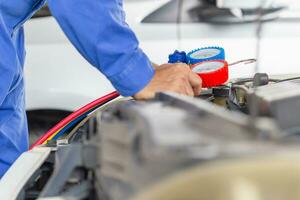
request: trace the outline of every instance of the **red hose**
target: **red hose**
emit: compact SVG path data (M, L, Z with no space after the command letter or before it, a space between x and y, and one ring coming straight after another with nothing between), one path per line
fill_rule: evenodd
M67 117L61 121L47 132L36 141L30 148L30 150L35 147L42 144L46 141L56 132L75 119L91 109L106 102L114 99L121 95L116 91L111 93L110 93L90 103L76 111L71 114Z

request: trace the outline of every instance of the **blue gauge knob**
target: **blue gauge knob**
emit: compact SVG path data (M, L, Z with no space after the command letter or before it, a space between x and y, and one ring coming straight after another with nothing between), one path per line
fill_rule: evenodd
M186 56L186 52L182 51L180 51L176 50L174 53L169 55L169 59L168 63L187 63Z
M187 54L186 59L187 57L187 63L192 65L198 63L206 61L215 60L225 60L225 52L223 48L217 47L204 47L206 48L202 48L194 50Z

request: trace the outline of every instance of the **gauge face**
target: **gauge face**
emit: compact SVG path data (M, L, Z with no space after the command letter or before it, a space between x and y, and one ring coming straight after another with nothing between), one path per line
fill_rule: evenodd
M204 49L197 51L193 53L189 56L191 56L191 58L196 59L205 59L213 57L221 53L222 52L218 49Z
M196 64L192 70L193 72L198 73L208 73L216 71L224 67L224 63L223 62L213 61L211 62L205 62L197 64Z

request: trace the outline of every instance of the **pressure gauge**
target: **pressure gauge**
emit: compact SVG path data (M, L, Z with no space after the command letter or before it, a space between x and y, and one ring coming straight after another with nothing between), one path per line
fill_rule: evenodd
M202 81L202 87L207 88L215 87L223 84L228 80L229 76L228 67L228 63L224 60L213 60L211 61L206 61L195 64L191 66L192 71L196 73L201 77Z
M206 48L202 48L194 50L187 54L187 62L192 65L198 63L211 60L225 60L225 52L223 48L217 47L204 47Z

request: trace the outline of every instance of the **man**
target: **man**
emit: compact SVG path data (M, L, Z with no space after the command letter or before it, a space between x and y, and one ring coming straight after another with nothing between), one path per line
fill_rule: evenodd
M152 98L157 91L169 91L191 96L198 95L201 89L201 81L199 77L190 70L188 66L183 64L167 65L163 65L154 69L148 58L138 46L138 42L134 34L125 22L125 15L122 8L122 0L49 0L48 3L52 13L69 39L85 59L102 72L111 82L116 89L124 96L133 96L138 100ZM25 111L23 68L25 56L23 26L24 22L28 19L39 9L43 6L46 0L0 0L0 153L0 178L4 174L21 153L28 149L28 138L27 123Z

